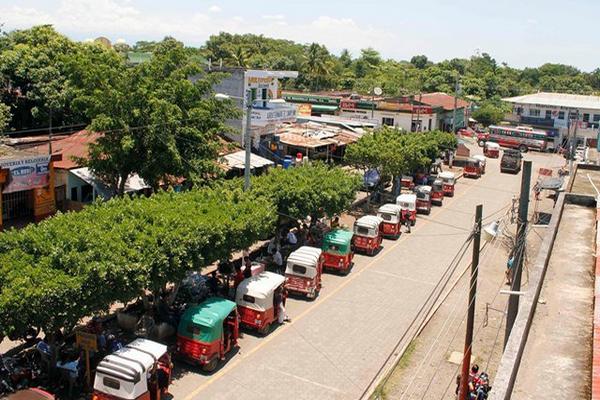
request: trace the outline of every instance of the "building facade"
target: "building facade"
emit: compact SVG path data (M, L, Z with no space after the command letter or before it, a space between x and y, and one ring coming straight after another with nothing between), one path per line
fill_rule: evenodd
M515 124L532 126L549 132L555 139L555 145L560 145L569 137L575 135L580 138L596 139L600 123L600 96L592 96L556 93L548 93L542 92L534 94L502 99L512 105L512 113L506 116L507 121Z
M298 76L297 71L280 71L254 70L239 68L211 68L207 72L216 73L224 73L225 77L218 83L213 86L213 90L217 93L228 95L239 105L241 110L244 106L244 100L249 92L253 102L251 118L251 130L253 147L258 147L262 137L273 134L278 124L294 121L296 117L297 109L295 105L286 103L281 96L281 84L280 80L285 78L292 79ZM224 133L227 137L243 145L243 134L247 120L243 117L227 122L236 131Z
M60 160L60 156L51 156L47 154L37 154L31 151L16 150L2 145L0 149L0 230L7 226L19 227L31 222L37 222L52 215L56 212L56 207L54 187L55 176L53 163Z

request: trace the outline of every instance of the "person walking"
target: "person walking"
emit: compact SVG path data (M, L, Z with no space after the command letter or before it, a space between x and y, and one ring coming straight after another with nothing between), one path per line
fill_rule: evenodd
M273 255L273 262L275 266L276 272L283 275L283 259L280 251L278 247L274 252Z
M514 256L512 257L510 257L507 262L507 267L505 273L506 278L507 280L506 284L508 285L512 285L513 269L514 260Z

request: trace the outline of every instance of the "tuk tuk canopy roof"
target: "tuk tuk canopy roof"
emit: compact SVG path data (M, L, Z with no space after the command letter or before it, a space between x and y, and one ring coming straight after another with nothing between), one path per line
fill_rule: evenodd
M378 229L380 225L383 221L381 217L371 215L367 215L362 217L355 221L355 226L359 226L371 229Z
M500 149L500 145L498 143L494 142L488 142L490 141L486 142L485 146L491 149Z
M153 367L157 360L167 353L167 346L162 344L145 339L140 338L121 349L105 357L98 365L96 371L96 376L94 382L94 389L100 392L123 399L135 399L147 392L147 374ZM110 387L105 384L105 377L119 382L118 387Z
M427 185L420 185L415 188L415 191L418 192L429 194L431 193L432 189L432 187Z
M401 208L398 204L387 203L378 208L378 213L381 213L399 215L401 212Z
M222 298L212 297L200 304L189 307L184 313L181 318L178 329L178 334L196 340L206 343L211 343L218 339L222 336L223 322L236 307L236 303ZM200 329L199 332L190 329L191 324Z
M244 280L239 284L236 293L236 304L259 311L264 311L273 307L273 296L275 289L282 285L286 279L283 276L272 272L265 271ZM254 302L245 301L244 296L251 296L254 300Z
M401 206L402 208L415 209L416 205L416 200L417 196L414 194L402 194L398 196L396 200L397 204Z
M453 172L447 171L445 171L438 174L438 178L440 178L444 180L449 179L455 180L455 175Z
M350 247L353 235L353 233L347 230L340 229L336 229L327 233L324 237L322 247L323 252L333 253L346 254L350 252Z
M482 155L474 155L473 158L477 160L483 162L481 163L486 163L486 157Z
M317 275L317 267L321 256L322 250L317 248L307 246L303 246L289 255L287 260L286 275L294 275L313 278ZM294 266L300 266L305 268L305 272L303 273L294 270Z
M288 264L295 264L313 268L317 266L322 250L320 249L308 246L303 246L293 252L289 255L287 260Z

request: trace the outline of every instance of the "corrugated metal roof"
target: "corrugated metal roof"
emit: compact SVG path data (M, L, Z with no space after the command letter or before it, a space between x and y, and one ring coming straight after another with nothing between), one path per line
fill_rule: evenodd
M231 154L226 155L222 157L224 161L229 168L245 169L245 151L241 150ZM266 166L275 165L272 161L262 157L255 154L251 154L250 165L251 163L251 168L261 168Z
M558 93L541 92L538 93L514 97L502 99L505 101L512 103L536 105L544 105L556 107L573 108L600 110L600 96L581 95Z

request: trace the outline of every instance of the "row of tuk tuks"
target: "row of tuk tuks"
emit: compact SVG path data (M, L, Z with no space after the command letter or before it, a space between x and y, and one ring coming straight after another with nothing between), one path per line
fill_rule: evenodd
M454 196L455 176L453 172L442 172L428 185L415 186L411 193L404 193L397 197L395 204L384 204L378 210L377 215L367 215L356 220L352 231L341 229L333 229L325 235L321 248L302 246L288 255L284 276L264 270L264 265L255 265L251 269L252 275L240 282L235 290L235 301L220 297L211 297L198 304L188 305L179 319L174 354L176 358L197 366L208 372L212 372L226 359L226 355L237 346L241 328L249 329L264 335L268 334L274 325L283 321L284 305L288 293L315 299L322 288L322 272L329 270L344 275L351 271L355 251L373 255L381 248L383 237L397 239L401 234L402 225L415 225L417 212L430 213L432 203L442 204L444 196ZM160 399L170 383L172 366L167 346L145 339L138 339L123 348L105 357L96 368L93 400L136 399Z

